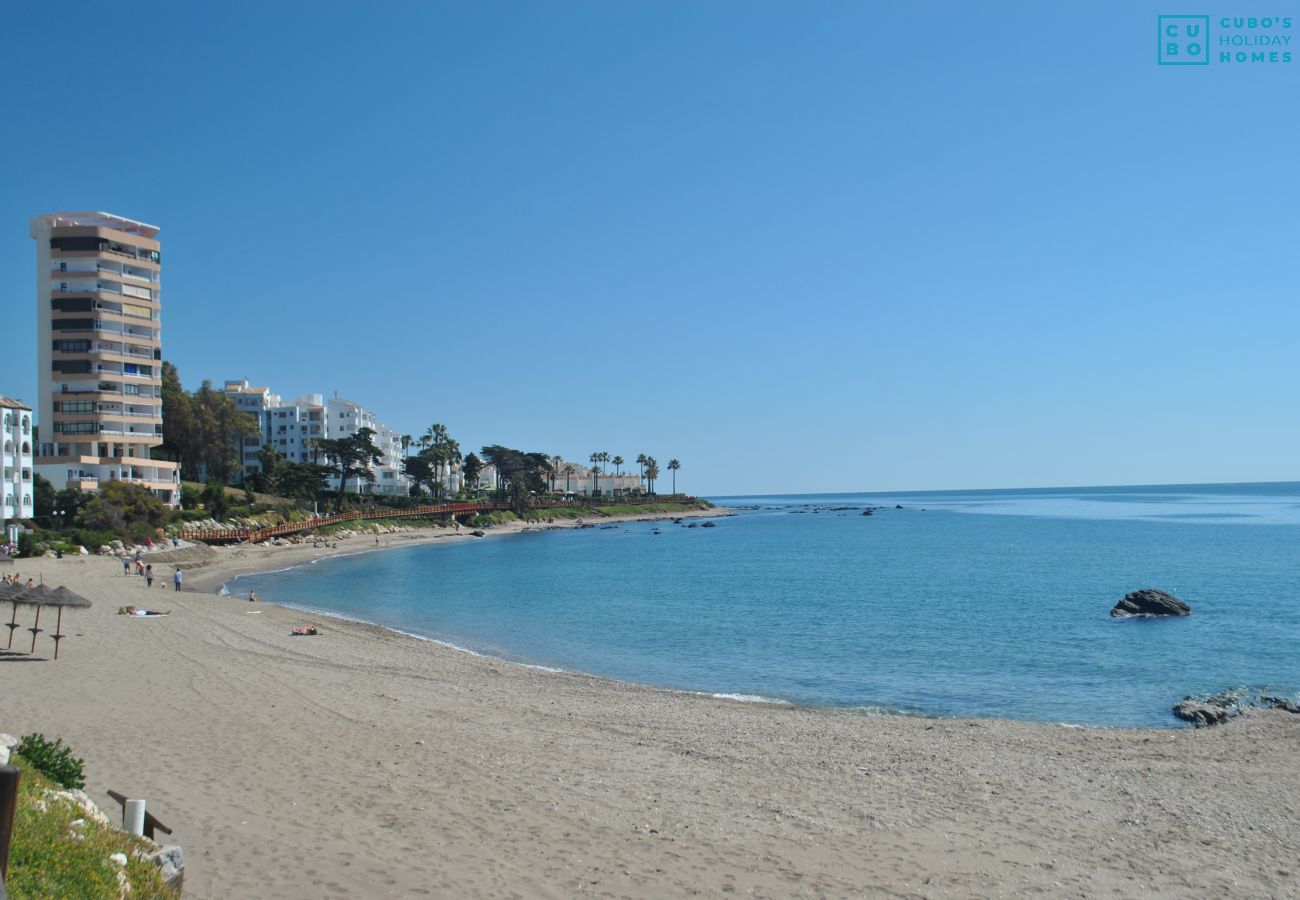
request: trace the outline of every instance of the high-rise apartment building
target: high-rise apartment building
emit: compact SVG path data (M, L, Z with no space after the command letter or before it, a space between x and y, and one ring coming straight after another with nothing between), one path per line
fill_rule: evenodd
M125 480L145 486L173 506L179 502L179 475L177 463L149 458L152 449L162 443L160 280L161 259L156 227L103 212L67 212L33 217L29 231L37 243L38 417L40 432L35 468L58 489L70 486L93 491L109 480Z

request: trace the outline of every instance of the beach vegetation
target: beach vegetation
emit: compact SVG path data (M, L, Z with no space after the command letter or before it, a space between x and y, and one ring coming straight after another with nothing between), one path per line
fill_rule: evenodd
M124 481L111 481L104 484L98 494L90 495L76 514L75 523L79 528L97 531L124 532L133 535L139 531L143 537L166 524L170 518L170 511L166 504L150 490L140 485Z
M19 747L9 762L21 771L5 889L12 900L56 897L115 900L128 895L134 900L168 900L178 896L163 883L155 865L144 857L154 849L148 842L100 822L72 798L60 792L61 782L47 777ZM121 853L117 863L110 858Z
M51 742L40 733L32 733L21 738L16 751L30 762L35 769L65 788L79 790L84 788L84 760L73 756L70 748L65 745L60 737Z

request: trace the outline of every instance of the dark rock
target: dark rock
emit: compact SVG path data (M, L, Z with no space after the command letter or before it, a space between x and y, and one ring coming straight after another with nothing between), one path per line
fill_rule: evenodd
M1226 691L1206 697L1185 697L1170 709L1177 718L1191 722L1197 728L1217 725L1241 713L1238 693L1234 691Z
M1166 592L1154 589L1142 589L1128 594L1112 608L1109 614L1113 617L1169 617L1188 616L1191 611L1187 604Z
M896 504L895 509L903 509L904 507L900 504Z
M711 521L703 523L701 527L707 528L711 528L716 527L716 523Z
M874 513L871 508L866 508L862 513L863 516L872 516Z
M695 522L691 522L690 524L685 527L692 528L696 528L700 527L699 523Z
M485 532L481 530L475 530L470 533L476 537L485 537Z
M1182 720L1192 722L1195 727L1200 728L1220 724L1238 713L1234 710L1210 705L1191 698L1180 701L1172 707L1173 715Z
M1300 705L1288 698L1273 696L1261 696L1259 699L1259 705L1268 708L1280 709L1295 714L1300 714Z

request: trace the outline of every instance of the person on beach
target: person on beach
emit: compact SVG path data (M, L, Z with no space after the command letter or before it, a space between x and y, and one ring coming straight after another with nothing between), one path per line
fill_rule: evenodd
M123 556L122 560L124 575L129 576L131 573L130 569L131 561L129 556Z
M174 586L174 590L178 592L182 590L183 578L182 570L178 567L174 573L173 578Z
M136 569L136 575L143 576L145 572L145 567L143 562L138 556L135 563Z
M255 591L250 591L248 599L249 602L254 602L254 603L258 601Z
M147 564L145 568L144 574L146 581L147 588L151 588L154 580L154 575L151 564Z

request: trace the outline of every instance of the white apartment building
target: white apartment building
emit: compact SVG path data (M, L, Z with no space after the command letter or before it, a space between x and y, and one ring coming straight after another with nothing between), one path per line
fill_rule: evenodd
M322 461L313 442L327 436L325 401L321 394L303 394L288 404L267 388L252 386L247 379L225 381L222 393L234 401L238 410L254 416L259 424L259 434L246 437L243 444L242 462L246 473L251 474L260 471L261 464L259 455L263 447L269 445L288 461L299 463Z
M0 480L3 492L3 503L0 518L6 522L17 519L30 519L34 514L33 417L31 408L7 397L0 396L0 411L3 415L0 433L3 449L0 459Z
M568 492L578 496L593 496L597 490L604 497L643 493L645 489L641 477L637 472L605 473L577 463L563 462L557 471L548 475L548 482L553 478L555 491L559 493ZM575 470L570 475L565 472L570 466Z
M371 411L356 403L336 396L326 401L326 436L335 439L349 436L366 427L375 432L373 442L380 449L382 457L379 463L370 467L376 479L372 485L359 478L351 479L345 490L352 493L370 493L405 496L409 493L410 483L402 468L403 450L401 446L401 435L378 420ZM338 490L337 479L332 484L332 489Z
M176 462L151 459L151 450L162 443L160 284L161 255L157 227L103 212L62 212L34 217L29 231L36 244L38 410L43 439L36 449L35 469L58 489L70 487L94 491L107 480L125 480L144 486L175 507L179 502L179 468Z

